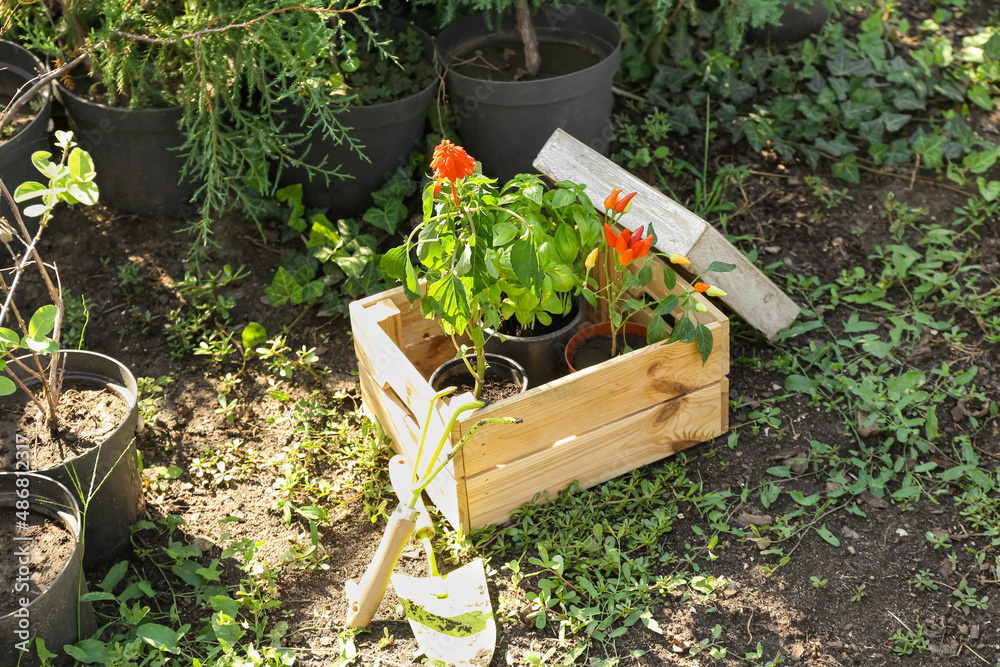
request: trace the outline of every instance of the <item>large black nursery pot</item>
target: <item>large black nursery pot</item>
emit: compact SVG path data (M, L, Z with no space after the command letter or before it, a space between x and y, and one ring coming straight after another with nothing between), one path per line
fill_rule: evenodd
M533 172L532 161L555 129L560 128L605 156L610 146L610 122L613 103L612 81L620 62L621 33L616 23L602 14L571 5L545 6L534 12L533 21L540 45L542 68L539 78L532 80L491 80L492 69L465 63L481 52L499 49L523 50L514 15L507 15L499 19L480 14L458 21L444 30L437 39L439 51L447 68L446 85L453 104L455 121L465 149L483 164L484 172L505 182L518 173ZM577 56L585 58L589 53L592 63L578 70L545 78L546 64L563 66Z
M128 416L103 442L58 466L37 472L58 481L73 490L85 516L84 565L88 568L108 560L128 545L131 526L143 516L145 505L138 456L133 439L138 422L138 388L134 377L128 368L113 358L90 351L67 350L60 353L60 362L63 366L63 387L106 388L118 394L128 405ZM34 380L21 375L28 387ZM43 357L47 369L52 357Z
M51 88L46 85L34 99L41 103L33 120L9 140L0 144L0 177L12 195L19 184L25 181L36 181L41 178L31 161L31 154L40 150L50 150L49 131L51 112ZM25 84L48 71L41 61L20 45L0 40L0 109L5 108L21 88L26 88ZM12 211L5 198L0 198L0 215L12 221ZM31 113L31 108L27 104L21 108L21 113ZM19 204L21 211L32 202ZM37 225L33 228L29 227L29 232L37 230Z
M569 369L565 360L564 350L571 337L577 332L584 313L581 296L572 300L572 307L567 314L553 319L553 325L545 328L545 332L538 335L505 335L503 340L495 335L487 341L486 351L503 355L517 362L524 368L531 386L536 386L547 383L569 373ZM500 333L504 333L503 326Z
M347 130L351 138L363 147L364 158L345 141L340 142L324 137L320 128L300 113L289 112L290 122L296 126L293 130L308 134L299 154L310 165L320 165L325 159L324 168L339 167L339 173L352 176L343 179L312 174L304 167L283 166L280 181L282 185L303 184L303 203L309 208L326 208L331 218L357 217L373 205L371 193L380 189L395 173L398 168L407 164L413 154L428 153L424 140L424 129L427 110L437 88L436 80L419 92L399 100L380 104L347 107L338 113L338 120ZM379 14L371 25L376 31L386 24L397 33L413 27L423 43L424 60L428 63L434 63L434 46L430 36L417 26L388 14Z
M33 638L43 638L47 650L60 656L53 663L57 665L75 664L63 652L62 647L94 634L96 626L90 602L78 603L79 596L88 592L82 572L81 514L74 494L58 482L42 475L26 472L2 472L0 476L0 507L22 511L25 491L28 497L28 513L44 515L61 524L72 537L74 544L71 556L52 583L45 590L33 594L26 579L33 569L32 560L42 556L32 550L32 541L20 541L15 531L13 544L5 545L4 557L18 562L18 578L12 591L4 591L5 596L13 594L17 609L0 617L0 665L36 666L40 663ZM23 598L28 604L20 606Z
M69 123L80 146L90 154L94 162L101 203L124 213L146 216L167 216L188 219L198 216L198 208L191 203L196 187L189 179L181 180L181 171L185 162L185 156L178 149L185 143L185 135L178 127L184 112L182 107L159 109L128 109L104 105L89 100L56 83L56 96L65 108Z
M511 382L521 385L518 394L528 389L529 379L525 370L519 363L507 357L498 354L486 353L487 370L485 376L487 381L493 378ZM434 390L438 391L450 385L459 385L465 382L472 382L472 377L462 359L451 359L440 366L430 376L429 383ZM475 366L477 357L473 354L466 356L470 363Z

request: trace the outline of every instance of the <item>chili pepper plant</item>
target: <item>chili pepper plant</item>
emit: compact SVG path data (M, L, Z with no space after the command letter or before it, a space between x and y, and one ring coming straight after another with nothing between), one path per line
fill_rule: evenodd
M712 352L713 340L710 330L697 319L696 313L705 311L706 307L693 297L695 293L703 293L709 296L725 296L726 292L715 286L699 280L704 273L733 271L735 264L716 261L696 277L691 289L654 303L634 298L631 294L642 293L642 287L649 283L653 275L653 257L662 257L663 281L668 289L673 290L677 283L677 275L670 265L691 265L690 261L682 254L648 253L656 241L653 233L643 238L644 225L630 231L620 220L631 210L636 191L620 198L621 190L616 187L604 201L605 219L603 227L606 246L603 255L606 280L603 286L590 273L600 259L602 246L594 247L585 260L586 273L581 291L589 304L595 308L599 298L607 304L611 329L611 357L619 355L618 338L627 323L640 312L649 307L651 318L647 326L647 344L654 344L667 338L666 343L680 342L694 342L704 364ZM665 316L671 316L674 321L668 338ZM644 260L637 272L628 267L636 260ZM612 224L618 224L623 230L617 234ZM680 315L672 315L679 308ZM629 350L626 343L622 352Z
M411 302L419 298L425 317L437 317L476 381L475 397L479 397L485 370L484 348L490 332L496 332L503 320L515 319L525 330L552 323L552 317L569 313L573 295L579 293L584 272L582 248L595 244L601 236L600 221L583 185L564 181L547 190L537 174L519 174L499 189L495 180L483 176L475 160L462 148L444 139L434 152L431 164L434 180L424 189L423 219L404 244L383 256L382 269L387 275L401 281ZM465 334L471 340L476 362L474 368L458 338ZM427 280L426 294L419 294L419 279Z

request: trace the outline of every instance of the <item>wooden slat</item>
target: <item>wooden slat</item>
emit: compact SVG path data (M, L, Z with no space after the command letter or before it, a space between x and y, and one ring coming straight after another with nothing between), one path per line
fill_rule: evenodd
M728 365L728 327L723 328L722 323L708 325L713 334L713 352L704 366L693 343L658 344L646 347L593 367L569 375L469 414L459 422L464 429L479 419L487 416L523 418L524 423L516 425L492 425L481 428L463 450L464 474L468 477L551 447L555 442L578 435L613 421L625 414L635 412L719 381L722 376L723 364ZM474 496L470 491L470 504Z
M532 499L536 493L547 491L551 498L575 480L587 488L722 434L728 410L728 384L714 383L695 392L674 399L604 425L566 442L466 479L471 528L507 521L511 511Z
M644 225L655 230L660 251L668 253L681 252L691 260L694 271L704 271L713 260L736 264L734 272L706 276L729 294L721 300L751 325L772 340L781 329L790 325L798 315L799 307L773 283L719 232L701 218L558 128L549 139L533 163L536 169L556 181L569 180L586 185L589 198L598 207L612 188L622 188L625 192L638 191L635 204L627 219L632 228Z
M360 367L359 375L363 400L366 408L379 423L393 441L393 450L404 456L412 469L415 462L417 445L421 435L421 429L412 415L393 392L379 387L366 368ZM427 493L435 505L453 526L462 525L463 515L468 526L468 509L463 505L460 509L457 491L458 486L453 469L450 465L442 470L427 488ZM430 455L435 443L430 445L422 457L420 470L424 470L429 463ZM463 493L464 498L464 481L462 481Z

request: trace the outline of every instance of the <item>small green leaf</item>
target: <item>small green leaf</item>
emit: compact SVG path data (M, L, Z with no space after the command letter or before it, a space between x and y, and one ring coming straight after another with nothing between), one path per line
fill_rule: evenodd
M176 654L180 652L178 645L180 639L186 631L189 626L182 626L181 632L177 632L165 626L154 623L148 623L139 626L136 630L136 636L142 639L155 648Z
M0 396L5 396L13 394L16 390L16 386L11 380L4 376L0 375Z
M835 547L839 547L840 543L839 539L828 530L825 525L815 529L817 533L828 543Z
M92 180L96 174L93 161L89 154L79 147L75 147L71 151L67 161L70 172L74 179L81 181L85 181Z
M54 329L56 318L59 312L57 306L50 304L40 308L35 312L30 321L28 327L28 337L33 338L38 338L48 336Z
M246 325L241 334L241 339L245 352L250 353L259 346L265 343L267 339L267 335L265 327L258 322L252 321Z
M988 170L996 163L998 156L996 150L985 150L967 154L963 160L963 166L973 173L980 174Z
M831 169L835 176L850 183L856 184L860 184L860 170L856 156L850 154L843 161L831 164Z

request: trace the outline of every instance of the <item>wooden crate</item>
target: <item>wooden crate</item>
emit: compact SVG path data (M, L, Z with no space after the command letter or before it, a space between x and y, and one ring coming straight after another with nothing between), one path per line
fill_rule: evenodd
M695 295L708 309L698 315L713 335L713 351L704 366L694 343L654 344L461 416L448 436L453 444L480 418L491 416L520 417L524 422L516 425L493 425L482 427L428 489L430 497L453 526L468 529L505 521L515 509L545 491L552 497L575 480L587 488L725 433L728 428L729 320L706 298ZM420 469L427 467L429 455L445 429L453 407L471 400L470 393L444 400L431 410L432 390L426 379L437 366L456 355L451 339L443 336L437 321L422 318L418 304L411 308L401 287L353 302L350 309L364 407L393 440L395 450L414 464L423 425L429 423L428 442ZM668 295L659 269L645 291L656 300ZM680 293L689 285L680 279L672 292Z

